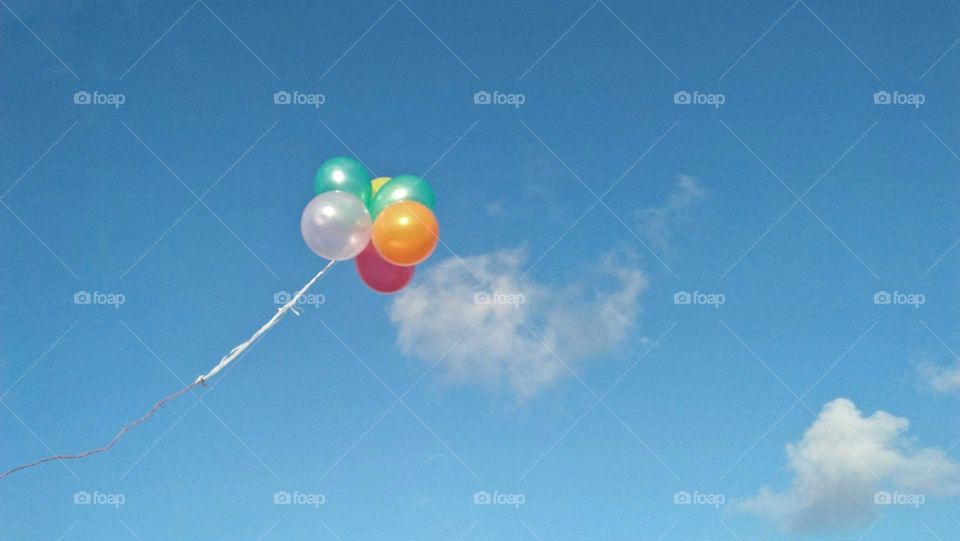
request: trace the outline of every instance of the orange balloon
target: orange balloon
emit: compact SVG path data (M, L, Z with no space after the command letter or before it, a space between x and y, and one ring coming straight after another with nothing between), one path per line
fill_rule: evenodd
M398 201L388 206L379 213L372 226L371 240L380 256L388 262L401 266L410 266L418 264L428 258L435 249L439 236L439 228L436 218L430 209L421 203L410 201Z

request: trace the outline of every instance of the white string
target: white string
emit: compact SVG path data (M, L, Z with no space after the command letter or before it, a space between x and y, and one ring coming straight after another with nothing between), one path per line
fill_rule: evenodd
M311 287L333 266L336 260L331 260L286 303L266 323L244 342L236 346L212 369L181 389L157 402L146 414L124 426L113 438L109 443L102 447L77 454L65 455L56 455L44 458L0 472L0 480L16 472L37 466L47 462L79 459L105 452L113 448L128 431L149 419L165 404L187 393L197 386L205 383L238 357L270 329L289 311L296 311L295 306L307 291Z
M272 318L244 342L236 346L225 356L220 361L216 366L207 373L198 377L194 382L198 384L204 384L218 373L241 354L254 343L280 320L288 311L293 310L296 305L310 287L330 269L337 260L332 260L322 269L293 296L287 303L282 306Z

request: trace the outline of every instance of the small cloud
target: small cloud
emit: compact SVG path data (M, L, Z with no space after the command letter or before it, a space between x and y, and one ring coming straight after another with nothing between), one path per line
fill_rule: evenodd
M505 213L505 201L502 199L485 204L485 210L488 215L495 217L503 216Z
M956 360L952 366L947 366L939 365L929 361L923 361L917 366L922 380L929 388L938 393L949 393L960 392L960 360Z
M397 330L397 344L402 351L430 363L438 362L450 381L464 383L508 384L519 399L529 398L569 374L569 367L612 350L630 334L640 312L640 297L648 284L643 272L610 257L603 258L599 266L608 287L596 288L591 284L568 284L561 287L538 282L523 273L528 259L524 249L513 249L470 257L448 259L428 268L414 284L396 296L389 310L389 316Z
M904 435L910 425L908 420L879 410L866 418L849 399L839 398L826 404L798 444L787 444L788 466L795 476L789 488L780 493L765 487L755 496L741 502L738 508L775 522L784 532L793 533L851 528L868 522L876 510L875 495L882 490L911 490L931 494L956 492L960 484L960 467L947 459L943 451L933 448L917 448L912 438Z
M702 186L695 176L680 175L677 179L674 187L664 204L660 206L647 208L639 212L639 219L646 238L655 247L661 250L668 250L675 228L689 219L690 210L694 205L707 197L709 193L707 189Z

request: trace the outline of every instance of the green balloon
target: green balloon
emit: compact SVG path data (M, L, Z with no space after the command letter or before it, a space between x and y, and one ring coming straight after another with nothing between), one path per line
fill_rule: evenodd
M349 193L359 198L365 206L369 206L372 192L371 183L372 176L363 164L356 159L340 156L329 159L322 164L315 175L314 186L315 195L331 191L341 191Z
M376 192L369 206L371 217L375 219L380 212L391 204L400 201L412 201L419 202L433 211L435 203L435 197L432 189L427 182L418 176L410 175L402 175L391 178Z

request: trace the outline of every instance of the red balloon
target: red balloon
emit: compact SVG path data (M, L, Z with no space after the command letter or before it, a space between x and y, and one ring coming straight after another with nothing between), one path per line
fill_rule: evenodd
M398 291L406 286L412 278L414 273L414 266L399 266L391 263L382 258L376 250L372 242L369 242L365 248L354 260L357 271L363 281L367 286L375 291L383 293L392 293Z

